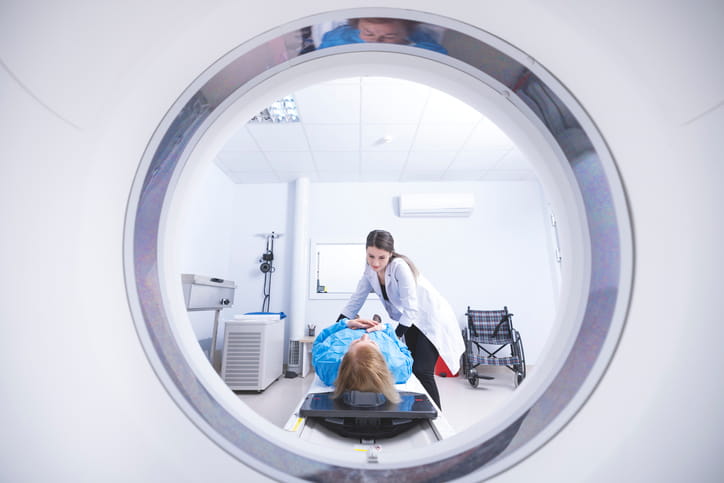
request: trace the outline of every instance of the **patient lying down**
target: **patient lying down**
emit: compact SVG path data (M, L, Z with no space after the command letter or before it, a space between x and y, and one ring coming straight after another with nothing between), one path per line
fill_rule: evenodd
M327 386L335 385L334 397L338 398L348 391L354 391L382 393L389 402L397 403L401 399L394 384L406 383L412 373L412 359L409 349L399 340L390 326L376 320L358 319L343 319L322 331L313 343L312 360L316 373Z

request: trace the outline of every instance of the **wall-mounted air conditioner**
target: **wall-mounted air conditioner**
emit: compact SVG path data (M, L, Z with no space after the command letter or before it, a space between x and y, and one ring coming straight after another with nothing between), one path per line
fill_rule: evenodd
M470 216L474 207L474 195L471 193L410 193L399 195L399 217L441 217Z

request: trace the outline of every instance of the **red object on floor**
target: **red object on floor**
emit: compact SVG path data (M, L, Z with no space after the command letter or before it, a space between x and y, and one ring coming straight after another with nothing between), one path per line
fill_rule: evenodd
M444 362L439 356L435 366L434 371L436 375L443 377L457 377L459 373L451 374L450 370Z

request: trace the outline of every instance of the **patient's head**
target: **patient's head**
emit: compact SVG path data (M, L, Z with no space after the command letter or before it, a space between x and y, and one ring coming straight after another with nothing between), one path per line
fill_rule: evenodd
M384 18L358 18L356 19L350 19L348 23L354 28L359 30L360 39L365 42L375 42L401 44L409 44L408 36L418 23L402 19Z
M401 401L394 384L393 377L377 344L365 333L361 338L352 342L341 362L337 378L335 382L335 398L340 397L344 392L353 390L367 392L381 393L390 401L394 403Z

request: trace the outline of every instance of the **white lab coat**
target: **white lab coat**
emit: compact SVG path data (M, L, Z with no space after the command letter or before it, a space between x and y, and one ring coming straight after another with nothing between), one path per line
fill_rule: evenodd
M371 292L376 293L387 311L390 318L407 327L414 323L418 328L432 343L438 351L439 355L453 374L460 370L460 357L465 352L465 346L457 318L451 306L421 274L416 280L409 266L403 259L395 258L385 268L385 284L388 300L384 299L377 274L367 265L355 291L342 312L345 316L352 318L356 316Z

